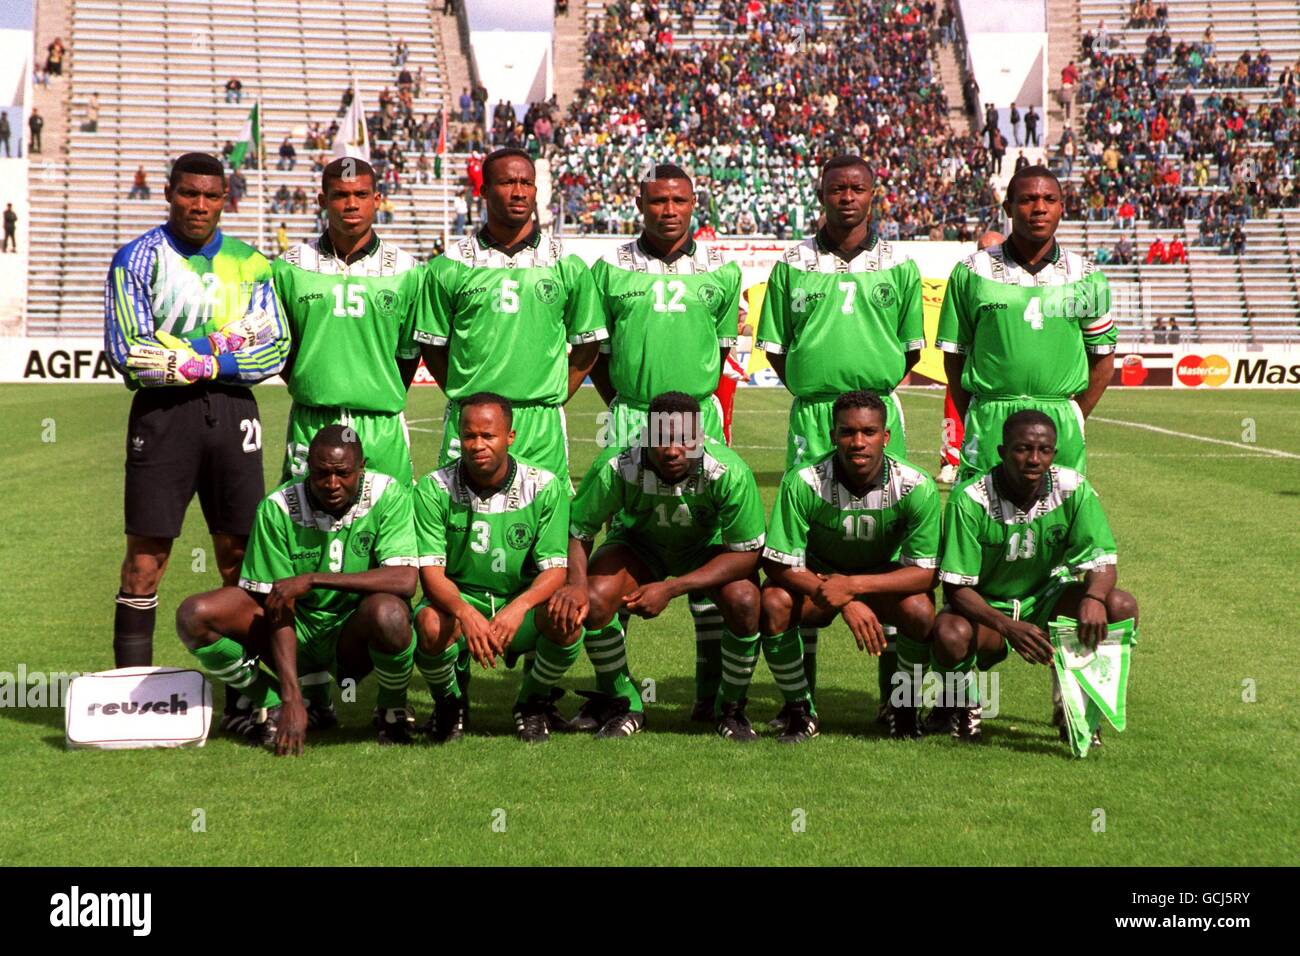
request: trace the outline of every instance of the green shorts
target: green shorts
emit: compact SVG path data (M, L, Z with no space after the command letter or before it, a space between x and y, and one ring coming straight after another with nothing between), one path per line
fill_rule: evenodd
M593 555L589 565L601 551L615 545L626 547L635 553L647 567L656 580L662 581L672 577L680 577L697 569L716 554L719 545L711 543L682 554L668 554L621 528L612 529Z
M1062 593L1074 580L1066 577L1053 577L1039 590L1019 599L997 599L985 598L987 604L994 609L1016 620L1030 622L1046 633ZM981 654L978 665L982 668L987 668L1005 659L1012 650L1010 643L1004 639L1001 650ZM939 613L955 613L951 606L945 605Z
M989 469L1000 462L998 448L1002 443L1002 426L1011 413L1025 409L1036 409L1048 415L1057 427L1057 449L1054 464L1067 467L1084 474L1086 469L1086 456L1083 414L1076 402L1069 398L1039 398L1021 396L1012 398L971 398L964 424L964 440L960 450L961 464L958 480L964 480Z
M513 405L513 417L512 424L516 439L510 450L512 455L549 471L571 485L568 464L568 444L564 411L561 406L517 403ZM459 403L449 400L444 414L442 443L438 463L440 467L460 457L459 420Z
M789 415L788 439L785 470L809 465L833 450L832 434L833 426L832 411L835 399L804 399L796 397L792 403ZM906 458L905 421L901 404L896 392L878 393L886 406L887 416L886 427L890 432L890 440L887 446L897 458Z
M648 423L648 409L630 404L617 397L608 410L597 433L597 443L601 448L633 446L640 446L646 443L641 433ZM705 436L725 444L725 438L721 405L716 396L712 395L700 402L701 408L701 428Z
M518 595L503 596L460 588L461 598L475 608L489 621ZM526 653L534 650L541 634L536 624L536 607L525 615L510 645L510 650L520 654ZM431 602L425 596L415 607L415 616L424 608L431 606ZM462 634L459 641L463 647L465 639Z
M389 475L408 487L413 479L409 435L403 413L374 412L302 405L294 403L289 412L285 457L281 477L282 483L293 478L304 478L307 473L307 455L310 442L320 429L331 424L341 424L353 428L361 442L367 469Z
M349 616L322 615L310 618L299 616L295 619L295 633L297 641L297 667L299 678L335 670L339 638Z

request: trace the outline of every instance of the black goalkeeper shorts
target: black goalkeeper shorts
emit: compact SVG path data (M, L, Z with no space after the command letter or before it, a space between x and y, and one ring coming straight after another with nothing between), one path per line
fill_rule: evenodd
M213 384L137 390L132 404L127 431L125 477L125 528L126 534L171 539L179 536L187 506L197 491L208 528L212 534L249 535L257 507L265 493L262 460L261 425L256 401L248 387Z

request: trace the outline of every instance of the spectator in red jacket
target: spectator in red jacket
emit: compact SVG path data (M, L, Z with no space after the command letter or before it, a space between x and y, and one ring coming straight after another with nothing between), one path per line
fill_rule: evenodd
M1167 262L1165 246L1161 239L1157 236L1150 245L1145 260L1145 264L1162 264Z
M1122 229L1129 229L1133 228L1136 215L1136 210L1132 203L1129 199L1125 199L1118 209L1116 217L1116 227Z
M1168 264L1187 264L1187 258L1185 250L1180 238L1174 237L1167 248L1164 262Z

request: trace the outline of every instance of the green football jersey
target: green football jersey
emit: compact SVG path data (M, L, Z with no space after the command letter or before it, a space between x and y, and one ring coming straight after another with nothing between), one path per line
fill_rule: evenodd
M975 586L981 597L1000 601L1021 599L1033 594L1055 577L1095 569L1117 562L1116 545L1097 495L1086 479L1071 469L1054 466L1047 472L1043 496L1025 513L999 492L998 467L953 487L943 517L940 580L950 584Z
M763 300L757 333L757 347L769 353L786 355L787 388L798 398L829 399L856 388L888 392L897 386L906 372L905 353L925 347L919 267L888 242L880 239L847 262L828 249L819 234L791 247L772 268Z
M299 404L396 414L405 408L407 395L396 359L413 359L420 355L414 332L429 327L428 303L422 287L424 272L412 256L375 236L359 257L347 262L335 256L327 234L294 246L273 264L275 286L289 319L294 347L288 382L291 397Z
M817 573L857 574L896 560L903 565L931 568L938 567L941 504L938 489L928 474L887 454L876 482L857 498L837 478L836 456L834 452L811 465L785 474L770 519L764 558L793 567L805 567Z
M399 481L381 473L369 471L364 474L355 504L339 519L313 506L305 481L289 482L279 487L259 504L242 565L239 586L251 592L267 594L276 581L307 573L358 573L382 566L417 566L417 557L411 494ZM295 612L314 633L335 628L357 607L364 595L316 587L296 600Z
M715 393L721 373L720 350L736 345L741 273L737 264L724 262L720 248L691 243L681 256L669 262L649 254L639 240L620 246L592 266L592 277L604 310L609 338L600 348L610 355L610 379L621 400L636 407L646 407L655 396L668 391L681 391L701 401Z
M1006 256L1000 244L970 256L952 269L945 292L936 340L939 349L967 356L960 385L971 395L985 397L1069 397L1085 391L1088 381L1087 354L1107 354L1116 350L1117 330L1110 316L1109 283L1087 258L1055 248L1053 261L1034 276Z
M538 231L514 256L489 245L481 232L458 241L426 266L426 288L431 310L431 328L416 332L417 341L438 346L449 345L448 397L455 401L480 391L492 391L514 401L562 405L568 397L567 346L604 340L608 335L588 267L577 255L564 255L560 240Z
M674 484L665 483L649 465L647 450L642 447L610 448L599 455L583 479L572 504L570 535L581 540L592 541L608 519L612 518L611 533L618 532L631 541L661 555L670 566L706 547L720 544L733 551L754 551L762 549L765 535L765 517L758 488L750 468L733 449L708 438L684 479Z
M459 460L422 476L415 488L415 522L420 566L445 566L447 576L459 587L506 597L526 588L541 570L567 567L569 500L567 485L545 470L511 457L511 470L501 490L482 498L464 481Z

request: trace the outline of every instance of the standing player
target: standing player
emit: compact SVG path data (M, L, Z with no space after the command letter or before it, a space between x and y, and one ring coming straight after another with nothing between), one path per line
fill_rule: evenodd
M724 262L720 249L696 243L689 232L696 201L691 179L679 166L661 163L640 186L637 205L645 220L639 239L618 247L593 265L592 275L609 333L592 373L593 384L609 406L608 422L600 437L603 447L619 448L641 443L650 403L656 395L675 390L687 394L700 404L704 437L726 444L722 407L714 396L728 352L736 344L741 275L738 265ZM687 599L696 630L697 652L696 683L697 719L712 721L721 672L722 617L705 595L695 594Z
M794 396L790 412L786 470L802 467L820 459L832 449L832 406L839 394L860 389L871 390L885 401L890 447L901 458L907 457L902 407L894 390L919 359L924 342L921 278L915 263L872 234L871 206L874 178L868 163L858 156L842 155L829 160L822 169L819 192L826 223L814 236L791 248L771 271L759 321L756 346L765 350L776 373ZM805 668L810 688L815 695L816 634L809 630L805 634ZM892 647L881 658L879 684L882 700L886 699L896 659Z
M327 229L318 237L293 246L273 266L275 285L293 333L293 350L284 374L292 399L281 481L304 475L309 438L327 424L341 423L354 429L366 450L369 468L391 475L408 487L413 481L409 439L403 413L410 383L419 364L419 346L413 334L427 325L427 303L422 286L423 271L412 256L378 237L373 228L378 199L373 169L367 162L343 157L325 166L317 202L326 215Z
M945 390L941 443L941 459L938 483L952 485L957 479L960 462L960 449L964 439L963 419L953 399L953 384L949 383ZM977 241L977 253L1003 243L1005 238L1001 233L990 230L982 234Z
M732 449L701 435L700 402L685 393L670 392L657 396L649 406L648 443L602 451L584 478L572 506L567 584L551 598L539 622L543 632L574 641L585 634L599 689L571 725L574 729L595 730L600 737L630 736L644 727L644 707L627 665L623 630L615 614L621 608L644 618L658 617L675 597L694 592L708 594L718 607L726 627L721 640L722 672L714 716L721 736L744 743L758 738L745 715L746 694L759 653L759 593L755 577L765 532L761 500L752 471ZM593 556L594 538L611 518L611 530Z
M543 233L534 221L537 192L533 162L523 150L506 148L492 152L483 163L484 189L488 212L486 225L473 236L456 241L446 253L428 263L426 281L431 310L429 330L416 332L428 367L448 396L440 464L459 456L459 400L486 390L507 398L513 407L518 456L568 482L569 477L563 405L573 396L596 360L600 342L608 335L586 264L577 255L565 255L559 240Z
M254 709L247 735L251 742L275 747L276 754L301 754L306 729L331 727L337 723L329 689L330 671L335 669L339 680L359 680L374 668L379 686L375 716L380 744L410 743L413 720L405 704L414 651L409 601L417 586L414 524L409 486L381 473L367 470L364 451L351 428L330 424L315 435L309 446L307 479L282 485L259 505L238 587L228 587L187 598L177 611L177 631L183 643L209 675L250 698ZM268 660L278 678L258 667L258 657Z
M158 587L189 503L197 489L223 583L235 584L256 508L264 493L260 413L249 386L281 371L289 350L289 339L272 286L270 263L253 247L223 234L218 227L226 195L225 166L213 156L189 152L176 160L164 193L169 206L169 220L120 248L113 258L105 285L105 349L134 394L127 430L125 497L126 548L114 622L115 666L151 665Z
M836 398L832 411L834 451L810 465L786 472L771 517L763 559L767 578L762 594L762 627L764 653L787 702L788 734L817 735L810 693L801 664L799 625L828 626L838 614L844 617L860 649L876 655L885 651L884 623L899 629L896 686L887 700L891 737L920 737L913 674L929 662L928 637L935 613L932 592L937 580L941 504L936 484L929 476L888 450L887 409L879 396L859 390Z
M1060 185L1055 176L1043 166L1028 166L1010 178L1003 207L1012 220L1012 235L1003 243L981 251L955 266L949 278L941 311L937 343L945 353L945 370L956 408L965 421L965 439L961 448L961 480L997 465L997 447L1006 417L1020 408L1038 408L1052 419L1057 431L1059 463L1082 473L1086 469L1084 423L1110 382L1118 331L1109 316L1109 288L1105 276L1080 254L1061 249L1054 238L1062 212Z
M416 610L417 666L428 682L434 701L434 712L424 729L440 744L462 737L468 710L454 669L462 649L485 667L495 667L496 656L535 653L532 666L525 670L514 708L515 729L523 742L546 742L553 717L552 689L579 655L581 634L553 639L538 633L534 609L548 600L565 579L569 488L558 476L509 454L516 439L509 400L485 392L463 398L458 419L461 457L420 479L416 489L416 525L424 598Z
M927 719L927 729L946 726L955 738L973 740L980 738L981 707L974 673L1002 661L1012 647L1028 662L1051 666L1054 651L1047 633L1049 620L1062 615L1078 619L1080 638L1091 648L1106 635L1107 624L1138 617L1137 603L1132 594L1116 589L1116 546L1097 496L1085 478L1068 467L1055 465L1056 428L1050 416L1033 408L1013 413L1003 422L999 464L953 488L944 514L940 574L946 601L933 628L933 663L955 694ZM1052 715L1063 732L1064 713Z

